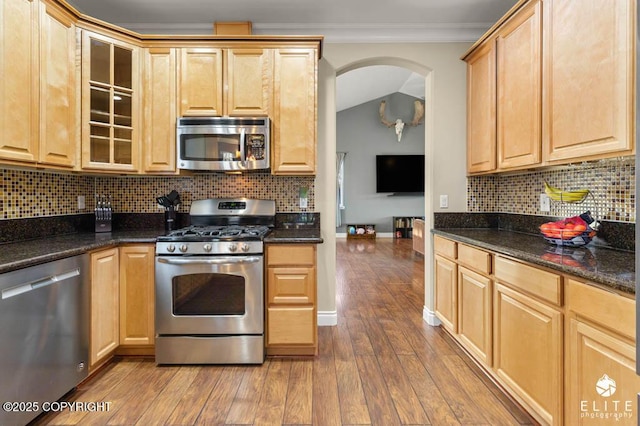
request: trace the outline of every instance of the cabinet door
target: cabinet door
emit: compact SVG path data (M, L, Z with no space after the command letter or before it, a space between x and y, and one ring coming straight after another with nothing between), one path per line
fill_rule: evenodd
M541 73L541 6L539 1L533 1L515 15L500 29L497 39L497 134L498 168L505 169L534 165L541 163L541 146L542 142L541 129L542 78Z
M458 329L459 337L463 345L487 366L491 366L492 344L492 284L490 279L463 267L459 266L458 271Z
M545 86L543 138L546 160L559 162L569 159L606 157L631 153L634 147L633 121L634 107L634 38L635 2L631 0L577 2L550 0L544 2L544 60Z
M134 246L124 246L120 248L120 345L153 345L155 331L154 322L155 279L154 274L154 245L136 245Z
M38 25L38 2L34 0L3 0L0 4L0 73L1 77L0 82L0 158L22 162L33 162L37 161L38 137L38 47L37 43Z
M223 76L222 59L222 50L211 48L181 48L179 54L179 82L180 116L221 116L223 112L223 89L222 80Z
M453 333L457 333L458 329L457 320L457 300L458 296L457 287L457 265L452 261L435 254L434 261L435 265L435 314L441 321L444 327Z
M76 130L79 118L76 113L76 95L78 86L76 76L76 32L72 17L51 1L42 2L40 25L40 135L39 162L51 165L72 168L76 165L76 161L79 144L78 134Z
M140 111L139 52L139 48L128 43L98 34L85 31L82 38L82 168L89 169L136 172L139 167L139 133L138 116Z
M228 49L226 53L227 85L226 115L237 116L267 116L271 109L270 105L271 95L273 88L273 51L269 49Z
M119 343L119 269L118 248L91 253L91 312L90 367L93 368L99 364L116 349Z
M153 173L162 172L176 173L176 120L177 116L176 109L176 80L177 76L176 59L176 48L148 48L145 53L144 111L145 123L143 130L144 171Z
M314 175L316 171L316 133L317 119L316 115L317 77L317 49L276 49L274 56L274 100L272 146L272 173L278 175Z
M575 425L584 424L604 424L637 425L637 393L640 388L640 379L635 372L636 351L633 342L617 335L576 319L571 319L568 338L570 342L568 355L572 361L566 365L569 369L568 376L567 424Z
M494 370L498 376L518 399L528 406L534 415L545 424L559 424L562 418L563 388L562 350L563 338L561 312L496 282L494 296Z
M466 59L467 63L467 170L470 174L495 170L496 166L496 68L495 39L490 39L481 46Z

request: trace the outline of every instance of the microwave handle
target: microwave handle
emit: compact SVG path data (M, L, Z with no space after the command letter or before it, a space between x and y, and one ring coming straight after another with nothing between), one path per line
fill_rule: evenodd
M246 161L247 159L245 155L245 151L246 139L245 130L243 127L240 132L240 155L241 161Z

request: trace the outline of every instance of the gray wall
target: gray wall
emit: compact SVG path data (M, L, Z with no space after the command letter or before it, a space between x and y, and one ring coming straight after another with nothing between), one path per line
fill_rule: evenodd
M387 100L386 117L389 122L399 118L406 122L413 118L413 105L415 98L401 93L396 93L337 113L336 130L336 151L348 153L345 160L345 190L344 203L346 208L342 212L343 225L336 230L341 233L345 232L347 224L375 224L377 232L392 232L392 216L424 216L425 196L392 196L376 193L375 157L379 154L425 154L425 135L424 124L414 127L405 126L401 142L398 141L393 127L389 129L379 121L378 114L380 100Z

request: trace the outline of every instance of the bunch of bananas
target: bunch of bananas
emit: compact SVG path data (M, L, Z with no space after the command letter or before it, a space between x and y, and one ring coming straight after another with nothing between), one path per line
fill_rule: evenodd
M565 191L558 188L550 185L546 182L544 182L545 192L552 200L556 201L560 201L568 203L577 203L583 201L587 196L591 192L587 189L581 189L570 191Z

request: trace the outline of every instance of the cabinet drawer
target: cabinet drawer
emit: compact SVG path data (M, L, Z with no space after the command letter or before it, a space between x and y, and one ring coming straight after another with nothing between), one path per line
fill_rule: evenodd
M434 252L448 258L455 259L457 254L456 248L457 244L452 241L436 235L434 238Z
M615 294L595 287L572 280L568 280L566 288L566 300L568 308L572 311L578 314L588 318L635 341L635 303L634 299Z
M268 266L290 265L303 266L314 266L316 257L316 246L308 244L285 244L281 245L267 245L267 262Z
M315 311L313 306L305 307L268 307L267 345L271 345L311 345L315 344Z
M491 274L491 254L479 249L462 244L458 244L458 260L460 264L463 264L476 271L485 274Z
M562 277L559 275L498 256L495 257L495 274L496 280L509 285L558 306L562 306Z
M276 268L270 267L268 270L268 287L267 291L268 297L268 303L279 304L311 304L315 303L315 295L316 291L315 282L315 268L295 268L291 267L281 268Z

